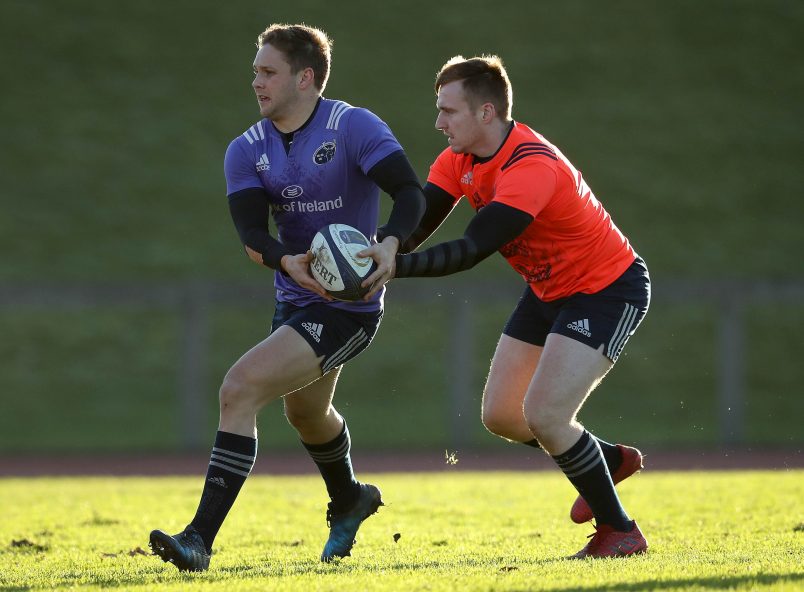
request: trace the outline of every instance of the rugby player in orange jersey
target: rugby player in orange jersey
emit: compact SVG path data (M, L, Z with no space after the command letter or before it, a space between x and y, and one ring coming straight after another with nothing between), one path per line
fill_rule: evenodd
M494 55L469 59L458 56L445 63L435 81L438 115L434 126L448 137L449 145L432 164L425 190L428 207L418 227L397 254L395 278L442 276L468 269L498 250L526 282L526 288L504 329L495 352L483 396L482 419L488 430L504 438L542 448L550 454L580 494L570 513L574 522L596 519L595 532L588 544L572 558L622 556L644 552L649 544L620 503L614 484L642 468L642 454L635 448L603 442L585 430L575 417L587 397L612 367L625 344L645 315L650 301L650 283L647 268L576 169L557 148L536 131L511 119L512 89L501 60ZM477 212L461 238L410 253L438 227L463 195Z

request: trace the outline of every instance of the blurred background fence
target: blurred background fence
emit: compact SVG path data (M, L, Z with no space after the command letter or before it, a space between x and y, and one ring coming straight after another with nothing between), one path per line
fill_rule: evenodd
M500 54L514 85L513 117L537 129L563 150L649 265L655 288L651 311L618 363L583 409L581 420L601 437L665 448L741 447L800 449L804 441L804 299L803 295L804 79L800 74L804 43L804 3L796 0L627 0L611 2L503 0L490 7L480 0L395 2L300 0L293 2L187 0L122 2L102 0L2 0L0 4L0 69L5 81L0 98L0 453L101 451L118 452L208 448L217 423L217 387L232 361L267 334L273 307L270 274L247 261L229 218L221 165L227 144L258 119L250 72L257 34L272 22L304 22L324 28L334 39L333 71L324 94L370 109L389 123L423 179L432 160L446 145L434 124L433 74L452 55ZM481 389L499 333L522 287L500 256L454 278L393 281L383 326L371 347L343 370L335 402L349 421L357 446L404 449L506 446L485 432L479 420ZM272 450L299 446L277 403L260 415L260 441ZM434 241L458 237L472 212L462 203L438 231ZM391 200L382 196L384 220Z
M65 447L76 451L113 448L205 450L216 418L216 387L224 360L213 360L214 343L224 339L212 321L221 311L243 309L264 328L269 315L272 289L261 283L194 282L190 283L65 285L0 285L0 318L75 318L82 325L97 315L138 310L169 324L173 349L155 353L164 360L161 375L175 374L158 386L160 395L155 406L136 386L151 369L143 363L149 343L135 345L134 355L113 351L124 374L107 377L95 346L59 353L57 329L49 338L26 344L24 336L14 344L37 359L28 370L50 378L31 393L7 383L6 391L40 399L33 404L58 420L53 425L40 424L41 417L26 411L4 416L1 441L7 449L66 450L59 440L78 444ZM371 349L347 367L349 388L339 388L360 424L375 425L367 437L372 448L436 446L465 449L488 447L493 439L479 431L479 399L495 336L477 320L513 307L521 292L519 283L479 282L441 282L441 291L433 291L428 282L398 281L391 284L389 310L406 309L381 329L379 357L392 357L385 373L376 371ZM614 407L627 408L617 435L666 446L684 446L692 438L701 444L740 448L761 443L784 447L804 443L800 425L802 405L798 402L788 410L763 403L752 375L767 354L746 317L756 310L774 310L782 320L804 302L804 282L707 282L674 280L656 283L647 329L655 316L688 309L691 302L712 312L705 323L709 331L676 329L664 335L648 330L648 340L671 343L681 350L669 371L711 377L677 393L647 381L651 391L677 400L681 412L668 417L652 408L643 386L633 385L627 375L614 389L607 379L590 401L615 398ZM295 445L292 429L279 426L281 404L275 403L266 410L268 436L280 447ZM642 329L625 351L651 368L665 364L665 359L647 360L647 351L662 351L660 343L642 344ZM434 331L440 339L415 347L409 360L394 360L392 351L406 351L411 336ZM139 331L134 319L125 319L110 340L124 342ZM94 380L80 386L72 367L93 368ZM406 410L401 415L384 409L383 400L391 394ZM613 422L605 403L596 405L603 427ZM410 432L385 431L382 426L402 421ZM130 422L128 413L146 419L141 425ZM711 344L712 352L695 346L699 340ZM397 382L399 374L408 375L407 388ZM684 413L685 399L691 400L691 414ZM629 364L625 374L631 374L640 371ZM654 373L657 380L668 371ZM93 392L75 392L85 387Z

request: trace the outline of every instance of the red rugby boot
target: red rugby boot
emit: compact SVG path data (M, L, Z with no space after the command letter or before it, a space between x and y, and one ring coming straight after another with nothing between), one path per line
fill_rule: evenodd
M603 524L595 527L596 531L591 537L590 542L580 551L568 559L602 558L611 557L622 557L644 553L648 548L648 543L634 520L634 525L630 532L615 531L611 526Z
M643 468L643 457L641 452L635 448L619 444L615 445L620 449L623 459L621 465L612 475L612 480L615 485L639 471ZM573 503L570 513L571 520L576 523L580 524L586 522L591 521L594 517L591 509L583 497L579 495Z

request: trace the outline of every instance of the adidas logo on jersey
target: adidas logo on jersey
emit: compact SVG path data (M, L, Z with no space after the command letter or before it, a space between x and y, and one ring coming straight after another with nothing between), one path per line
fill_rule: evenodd
M228 488L228 487L225 481L222 477L210 477L207 481L211 483L219 486L224 488Z
M320 343L320 341L323 329L323 325L316 323L303 322L302 327L314 338L317 343Z
M264 152L258 161L257 161L256 165L256 169L258 172L265 171L270 171L270 163L266 154Z
M585 319L573 322L567 324L567 328L571 329L580 333L588 337L592 336L591 335L588 319Z
M461 184L472 185L473 179L473 174L471 170L470 170L461 177L460 182Z

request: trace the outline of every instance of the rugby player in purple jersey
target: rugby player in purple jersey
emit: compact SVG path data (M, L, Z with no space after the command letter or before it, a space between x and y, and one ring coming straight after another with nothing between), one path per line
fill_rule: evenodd
M244 249L252 261L275 270L276 307L270 334L236 361L226 374L220 389L220 420L197 512L188 526L175 536L156 529L149 534L152 551L181 570L198 571L208 569L213 541L254 464L257 447L256 415L267 403L283 397L285 413L321 473L330 499L326 515L331 530L321 555L322 562L349 555L360 524L383 504L379 488L356 480L350 457L351 440L345 421L331 403L341 366L364 350L374 337L382 317L384 288L373 291L370 299L351 302L333 301L310 274L308 248L317 230L330 223L349 224L376 241L380 188L395 200L381 240L368 250L378 267L370 278L378 288L394 276L396 251L419 223L425 204L420 183L397 139L386 124L370 111L322 96L330 70L331 41L323 31L303 25L271 25L258 38L253 84L262 118L232 141L226 152L224 167L230 211ZM269 234L268 217L275 221L278 237Z

